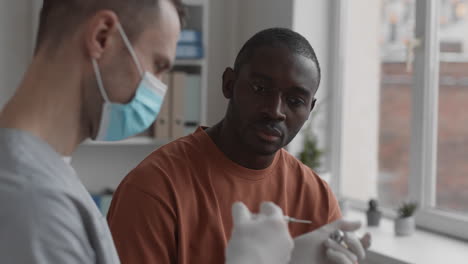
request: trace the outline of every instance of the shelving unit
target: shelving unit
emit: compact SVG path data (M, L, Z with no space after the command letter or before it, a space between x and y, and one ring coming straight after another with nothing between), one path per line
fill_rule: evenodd
M166 139L159 139L148 137L142 136L139 136L121 141L109 142L94 141L88 140L84 142L85 145L92 146L145 146L149 145L160 146L166 144L170 142L170 140Z
M206 124L207 116L207 58L209 55L209 47L206 45L209 41L209 0L183 0L188 10L188 16L186 28L194 29L200 31L202 36L204 55L202 59L194 60L177 60L174 67L179 70L184 70L185 67L191 70L190 67L197 67L201 77L201 106L200 121L202 125Z
M193 66L204 67L206 59L196 59L194 60L176 60L174 64L174 66Z
M204 0L183 0L183 3L187 5L199 5L199 6L203 5L208 1Z

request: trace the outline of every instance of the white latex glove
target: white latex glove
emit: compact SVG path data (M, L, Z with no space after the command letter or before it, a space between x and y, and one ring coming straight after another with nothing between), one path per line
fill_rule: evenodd
M261 209L259 214L252 214L246 206L242 203L234 203L232 210L234 226L230 242L229 241L226 253L226 264L246 264L250 263L261 264L285 264L289 262L293 245L293 241L291 237L281 208L270 202L261 204Z
M370 234L366 234L362 239L358 239L356 235L352 233L361 227L361 222L354 222L343 220L339 220L317 230L298 237L294 241L294 248L291 259L291 264L313 264L317 263L324 264L354 264L366 258L365 250L369 248L371 239ZM342 230L345 234L344 239L348 247L348 249L329 238L330 234L338 229Z

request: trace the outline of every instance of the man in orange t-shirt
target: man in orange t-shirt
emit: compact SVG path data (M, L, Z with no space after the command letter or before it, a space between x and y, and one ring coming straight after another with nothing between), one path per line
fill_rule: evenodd
M117 190L108 215L108 220L122 263L223 263L227 242L232 228L231 207L235 201L244 202L252 211L258 211L261 201L272 201L280 206L285 215L314 222L310 224L290 223L290 231L293 237L309 232L341 218L340 210L336 199L328 185L311 170L283 149L297 134L308 118L316 102L315 96L320 80L320 68L315 53L307 40L291 30L274 28L259 32L246 43L237 57L234 69L227 68L223 76L223 94L230 102L225 118L212 128L201 127L193 134L175 141L155 151L127 176Z

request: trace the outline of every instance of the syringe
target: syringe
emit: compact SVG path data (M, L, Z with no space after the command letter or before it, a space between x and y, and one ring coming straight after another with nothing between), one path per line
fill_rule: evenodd
M298 223L308 224L312 224L313 222L309 220L305 220L297 219L292 217L286 216L284 216L285 221L289 222Z

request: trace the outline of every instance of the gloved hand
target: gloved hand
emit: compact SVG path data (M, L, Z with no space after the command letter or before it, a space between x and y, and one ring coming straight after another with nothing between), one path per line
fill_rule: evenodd
M293 245L293 241L291 237L281 208L270 202L261 204L260 213L256 215L251 213L247 207L242 203L234 203L232 210L234 226L230 242L229 241L226 253L226 264L244 264L248 263L263 264L285 264L289 262Z
M294 241L294 248L291 259L291 264L312 264L316 263L331 264L354 264L366 258L365 250L370 247L371 239L370 234L366 234L363 238L358 239L354 232L360 228L361 224L360 222L354 222L343 220L338 220L317 230L298 237ZM338 243L330 238L330 234L338 229L344 231L344 241L348 248Z

